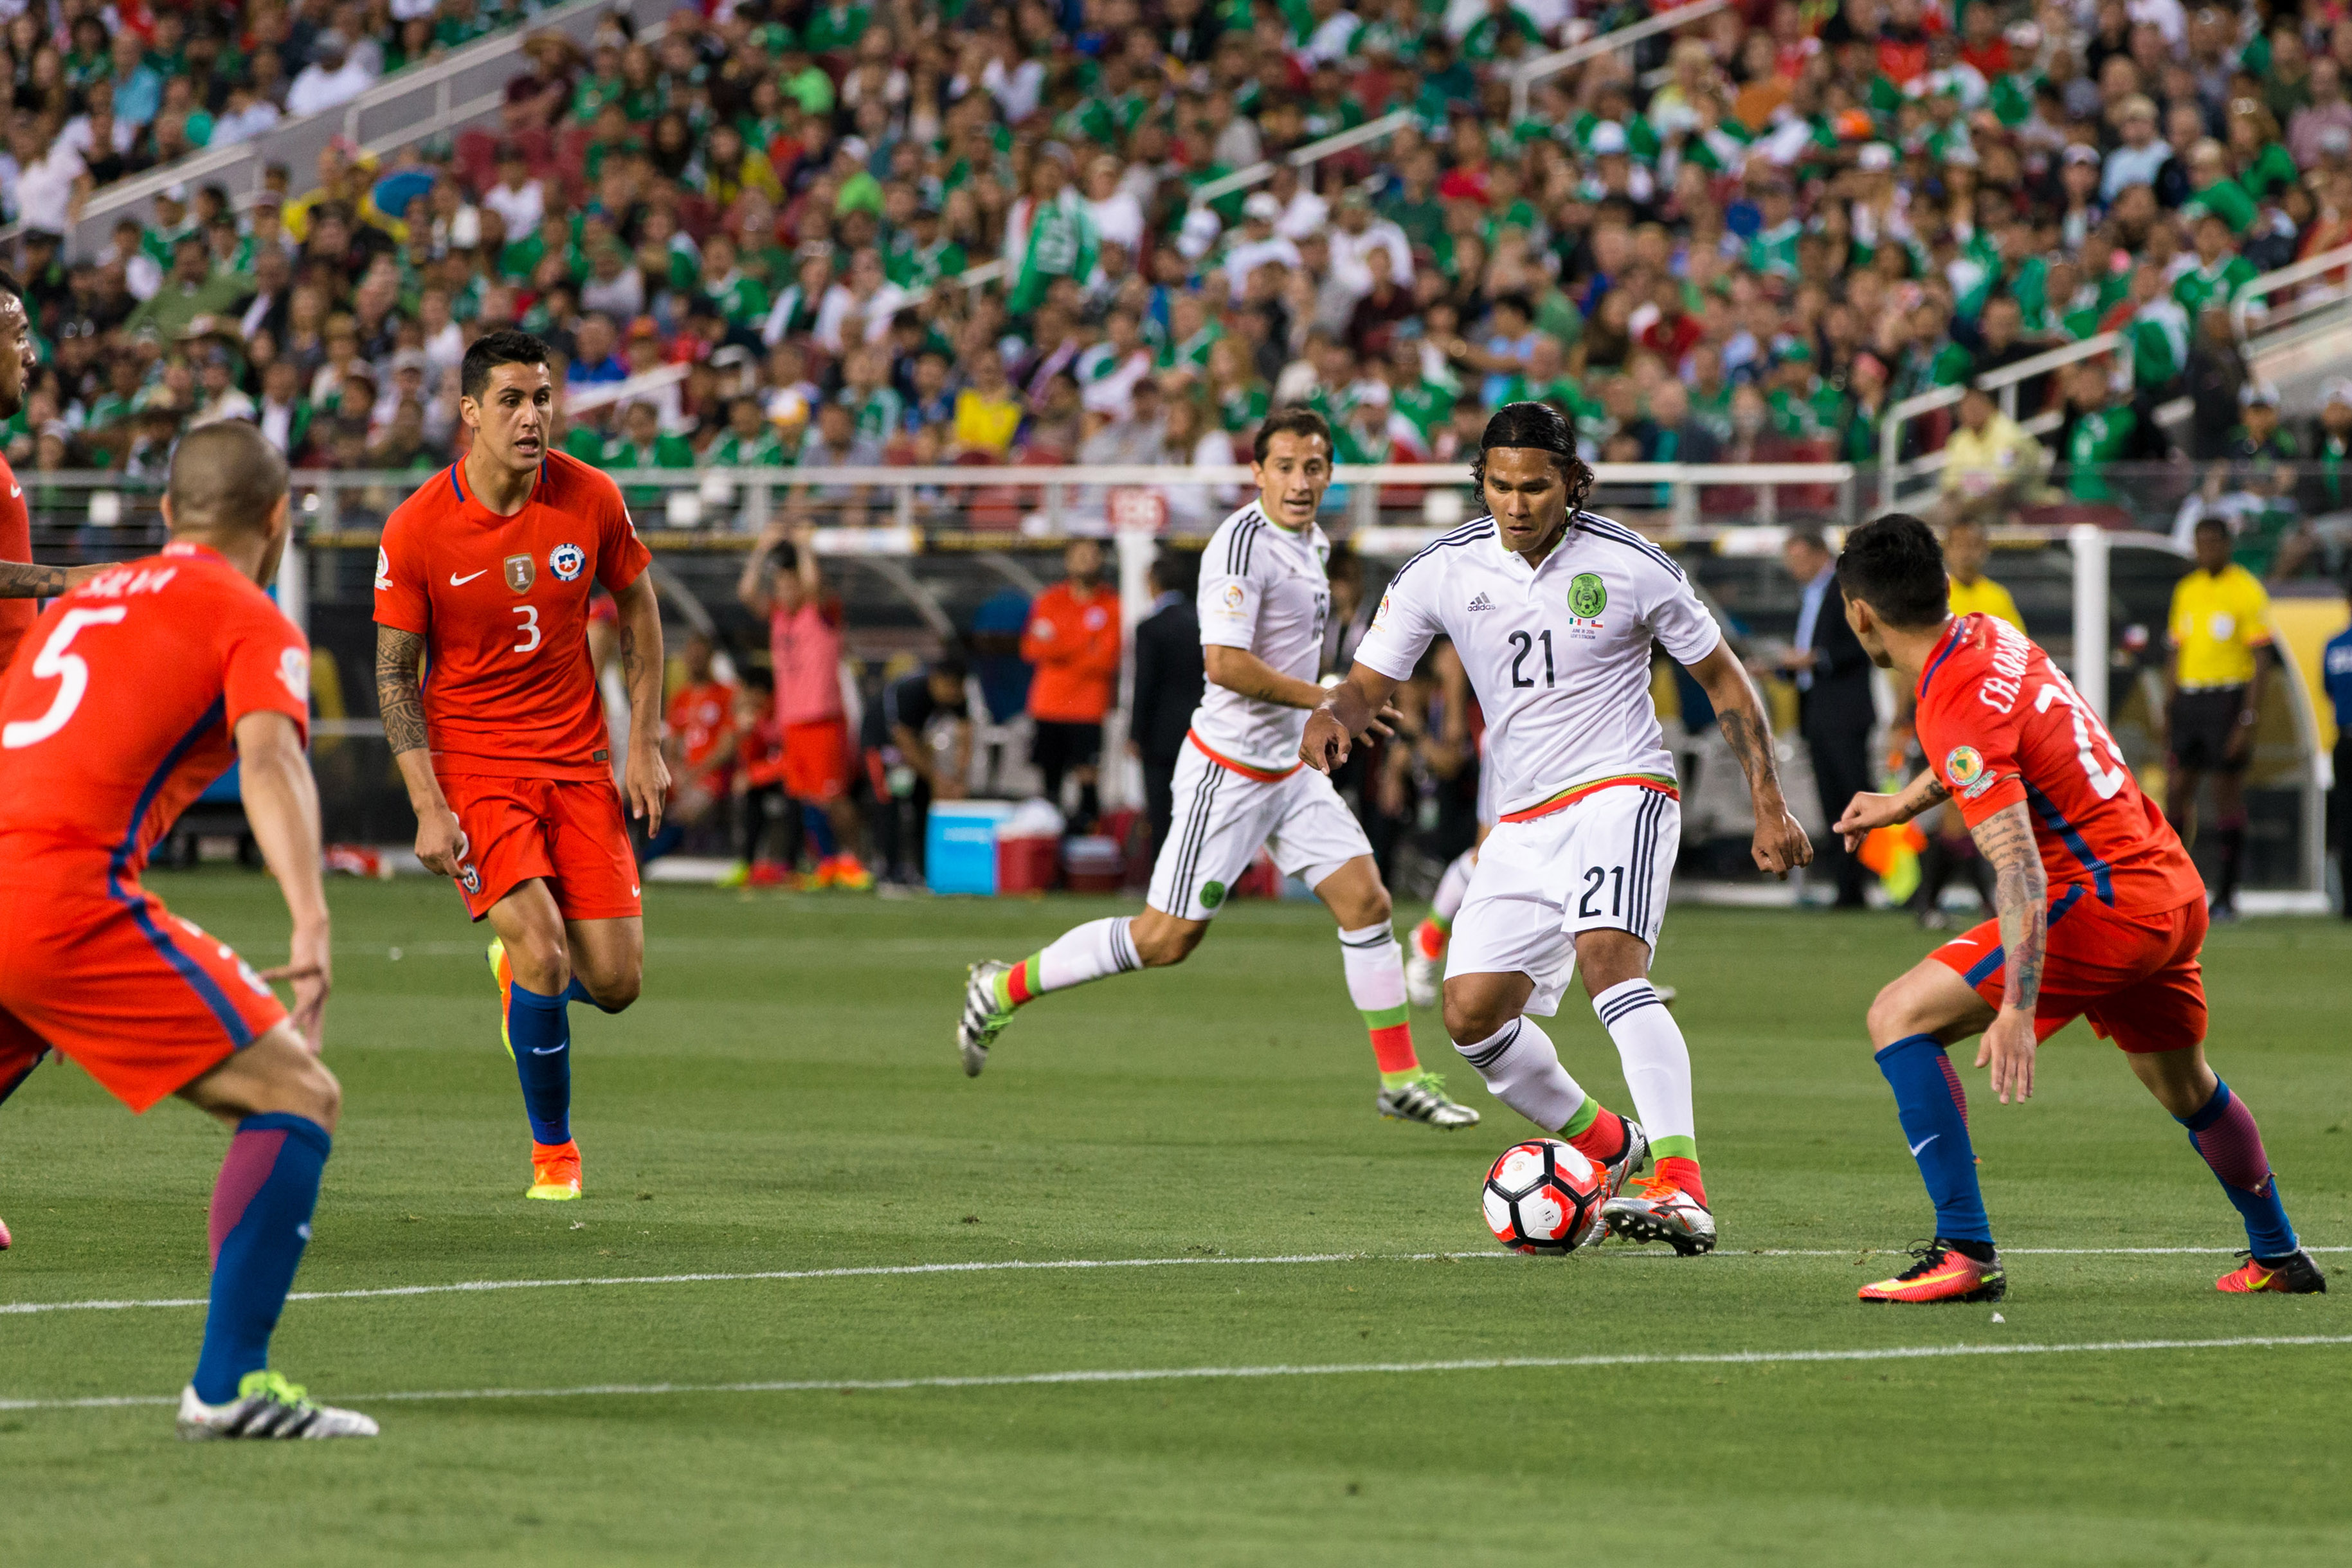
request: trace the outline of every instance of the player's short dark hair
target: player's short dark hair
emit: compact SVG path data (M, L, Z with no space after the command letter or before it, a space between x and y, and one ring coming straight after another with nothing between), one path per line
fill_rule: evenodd
M1843 595L1866 603L1880 619L1898 628L1916 629L1939 625L1948 615L1949 585L1942 550L1930 526L1915 515L1893 512L1862 526L1848 536L1835 567Z
M536 335L512 329L502 329L481 335L467 349L461 364L461 394L469 398L478 398L486 389L493 368L504 364L539 365L551 363L554 357L548 344Z
M174 532L214 533L259 531L287 491L288 467L284 457L263 437L256 424L240 420L224 420L197 427L181 439L172 457L167 489Z
M2216 515L2206 515L2200 517L2193 526L2192 536L2210 530L2228 536L2231 531L2230 525L2226 518Z
M1559 410L1545 402L1524 401L1505 404L1487 420L1470 474L1482 497L1487 452L1496 448L1540 449L1553 455L1569 490L1569 511L1571 517L1583 508L1594 481L1593 470L1579 457L1572 424Z
M1179 592L1188 598L1197 594L1200 563L1199 557L1191 551L1167 551L1154 558L1150 569L1151 580L1162 592Z
M1337 450L1328 421L1313 409L1294 404L1275 412L1262 421L1253 442L1254 461L1261 464L1265 460L1273 436L1283 434L1322 439L1328 454Z
M946 678L961 683L968 676L968 666L960 650L951 647L930 662L927 672L929 676Z

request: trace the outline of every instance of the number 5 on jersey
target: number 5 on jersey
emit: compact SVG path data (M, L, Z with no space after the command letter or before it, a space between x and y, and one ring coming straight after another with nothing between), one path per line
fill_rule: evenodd
M118 604L98 609L73 608L65 613L34 661L30 672L37 679L57 679L61 683L47 711L37 719L10 722L0 732L0 748L17 749L33 746L57 734L70 719L88 692L89 668L85 659L68 651L79 632L92 625L119 623L125 618L128 607Z

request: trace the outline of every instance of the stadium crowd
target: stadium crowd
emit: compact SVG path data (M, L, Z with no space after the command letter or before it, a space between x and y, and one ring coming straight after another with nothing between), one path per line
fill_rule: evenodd
M1743 2L1665 36L1539 79L1516 118L1509 71L1551 47L1640 19L1639 5L1572 16L1561 1L1119 0L705 4L643 39L609 16L583 51L554 33L531 37L499 126L373 160L340 144L245 207L217 187L173 188L89 256L68 256L58 236L91 186L325 101L343 85L515 19L484 0L264 0L240 7L56 0L16 7L0 56L17 85L0 182L47 363L8 443L25 467L159 470L179 431L212 418L250 417L300 465L426 470L454 455L457 361L474 334L510 323L542 334L568 361L572 390L683 364L683 380L582 414L566 445L606 466L1061 461L1223 465L1269 407L1302 401L1328 413L1347 460L1451 459L1502 401L1557 402L1595 459L1874 459L1894 402L2110 329L2128 335L2132 360L2029 382L2018 414L2064 411L2043 444L1982 406L1916 423L1910 445L1960 433L1952 501L2112 498L2097 465L2167 454L2155 407L2188 395L2187 455L2239 468L2229 494L2293 495L2297 512L2342 507L2352 389L2310 430L2279 420L2231 348L2221 308L2256 274L2352 240L2352 21L2326 0L2187 10L2175 0ZM1402 108L1410 125L1298 170L1284 154ZM1268 159L1272 178L1237 188L1217 183Z

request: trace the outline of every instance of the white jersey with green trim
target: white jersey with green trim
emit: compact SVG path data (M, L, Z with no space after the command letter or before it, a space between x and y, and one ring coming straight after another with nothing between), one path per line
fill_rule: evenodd
M1255 500L1229 516L1215 531L1202 557L1197 604L1202 644L1239 648L1253 653L1279 674L1309 683L1318 680L1330 599L1327 569L1330 544L1316 522L1294 531L1271 521ZM1211 681L1192 718L1192 731L1212 752L1253 768L1281 772L1297 766L1307 711L1246 697Z
M1675 775L1649 692L1653 642L1685 665L1706 658L1723 634L1675 560L1632 528L1580 511L1551 553L1536 568L1503 544L1490 516L1444 535L1405 563L1391 581L1354 658L1394 680L1407 679L1434 636L1450 636L1486 717L1486 754L1504 782L1496 805L1502 815L1525 810L1577 789L1617 777L1642 776L1671 781Z

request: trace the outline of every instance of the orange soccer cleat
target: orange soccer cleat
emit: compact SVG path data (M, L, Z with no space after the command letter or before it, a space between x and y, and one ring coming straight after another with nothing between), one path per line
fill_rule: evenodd
M533 1143L533 1184L525 1194L528 1198L548 1200L570 1200L581 1197L582 1162L575 1139L556 1146Z
M1889 1302L2000 1301L2005 1294L2006 1278L1997 1254L1991 1260L1979 1262L1940 1239L1912 1250L1916 1264L1898 1276L1862 1287L1857 1298L1864 1302Z
M824 861L817 866L812 883L818 888L828 887L852 891L863 891L872 888L874 882L872 875L855 854L845 851Z
M2307 1253L2299 1250L2289 1258L2263 1261L2248 1253L2239 1254L2245 1261L2238 1268L2216 1281L2216 1290L2227 1293L2326 1293L2326 1279Z

